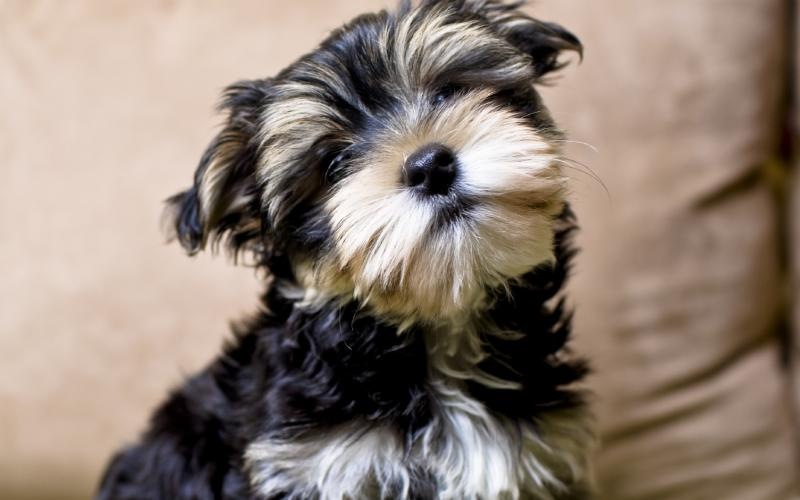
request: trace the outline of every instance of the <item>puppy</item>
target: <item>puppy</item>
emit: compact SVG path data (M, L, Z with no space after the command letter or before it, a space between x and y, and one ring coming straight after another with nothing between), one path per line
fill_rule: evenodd
M218 359L175 391L157 411L140 442L115 456L102 481L98 499L527 499L584 498L588 493L588 448L592 440L585 398L574 386L587 369L565 349L571 323L561 293L572 254L568 240L575 224L565 201L565 178L560 169L562 138L533 86L561 67L561 52L582 50L579 40L560 26L529 18L518 4L489 0L425 0L402 3L396 11L359 16L274 78L236 83L226 90L221 106L228 121L201 158L192 187L168 200L166 219L174 236L190 254L221 245L268 271L262 311L240 325Z

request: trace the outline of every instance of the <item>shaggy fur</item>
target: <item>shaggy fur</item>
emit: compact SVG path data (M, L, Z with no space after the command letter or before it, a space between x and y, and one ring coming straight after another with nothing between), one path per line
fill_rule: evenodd
M571 327L562 292L573 253L569 243L575 224L566 202L559 144L563 141L533 86L562 66L558 56L565 50L582 51L577 39L561 27L529 18L514 4L490 0L404 2L397 11L361 16L332 34L321 46L271 79L237 83L227 90L222 104L228 121L201 159L192 188L169 199L166 225L189 253L221 244L269 272L262 310L238 327L220 357L172 394L157 411L140 442L116 455L103 478L98 499L532 499L585 498L589 490L588 449L592 439L584 398L573 386L587 371L565 348ZM446 184L433 192L409 180L415 151L452 151Z

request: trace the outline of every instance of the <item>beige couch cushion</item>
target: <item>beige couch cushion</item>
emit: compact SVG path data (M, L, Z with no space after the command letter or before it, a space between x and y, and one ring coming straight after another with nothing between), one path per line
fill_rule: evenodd
M554 111L570 130L572 138L597 145L598 154L576 145L571 154L593 168L605 181L611 194L607 195L585 175L576 175L575 196L584 230L580 239L584 251L576 273L577 330L583 350L592 353L596 369L595 384L603 445L598 458L598 479L606 499L785 499L795 495L796 468L785 373L779 363L778 333L782 318L781 234L779 227L777 201L761 170L776 153L783 116L783 77L787 55L785 2L768 0L665 2L632 0L574 1L548 4L548 14L576 29L587 45L586 63L552 92Z
M272 74L318 42L321 37L344 19L375 6L375 2L353 0L334 6L323 0L308 0L280 6L258 0L228 3L93 1L81 0L65 2L0 2L0 209L0 446L0 499L89 498L112 451L136 436L167 389L211 359L228 331L228 321L252 310L257 299L257 282L251 270L231 267L223 258L186 258L177 246L166 246L158 229L162 199L189 185L196 163L221 119L212 111L222 88L235 80Z
M790 242L787 253L791 272L789 278L789 307L791 315L789 319L789 330L786 341L788 352L787 358L792 372L791 383L794 405L794 421L800 424L800 158L793 158L793 169L789 174L789 185L786 194L785 206ZM790 125L794 127L794 133L791 137L790 148L796 155L800 150L800 49L794 51L794 113ZM795 9L794 29L796 33L800 32L800 9ZM795 429L795 442L800 456L800 430Z

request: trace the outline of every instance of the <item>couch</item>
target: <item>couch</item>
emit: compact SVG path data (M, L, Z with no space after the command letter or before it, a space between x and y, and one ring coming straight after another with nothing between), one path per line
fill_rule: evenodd
M800 283L800 179L790 169L794 138L792 109L795 8L789 0L543 0L528 8L536 16L559 21L581 37L586 47L585 63L567 68L556 86L542 90L556 117L570 135L569 155L583 165L572 169L572 197L583 229L572 288L576 317L576 349L590 357L595 371L591 379L601 443L595 458L600 499L780 500L798 497L796 406L800 392L791 375L799 357L791 323L800 324L800 305L792 292ZM234 3L101 1L0 2L0 174L0 353L0 498L41 500L89 497L111 452L141 430L151 409L168 389L212 357L227 333L227 322L254 308L259 279L252 271L204 254L191 260L164 242L157 225L162 200L188 184L198 157L220 121L211 108L223 86L237 79L269 76L311 47L330 29L359 12L388 5L380 0L238 1Z

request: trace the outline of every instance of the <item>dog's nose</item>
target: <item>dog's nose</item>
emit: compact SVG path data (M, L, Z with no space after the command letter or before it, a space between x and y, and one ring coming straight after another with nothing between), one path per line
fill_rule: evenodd
M455 179L457 170L456 159L453 151L443 145L435 143L424 146L411 155L405 163L403 174L403 180L407 186L423 189L427 194L446 194L450 189Z

